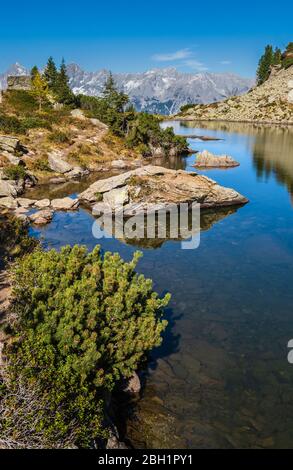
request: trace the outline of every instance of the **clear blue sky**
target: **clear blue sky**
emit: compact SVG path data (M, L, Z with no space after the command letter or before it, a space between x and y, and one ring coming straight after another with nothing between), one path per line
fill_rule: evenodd
M4 71L10 64L17 61L30 68L33 64L43 65L49 55L53 55L57 62L64 56L67 63L76 62L88 70L106 68L115 71L142 71L150 68L174 66L183 71L195 71L208 70L214 72L231 71L246 76L253 76L258 58L267 43L284 47L289 41L293 41L293 0L279 1L273 5L263 0L227 1L211 0L207 1L187 0L183 1L149 0L140 1L128 0L78 0L52 0L48 2L15 0L11 2L1 2L0 51L0 71Z

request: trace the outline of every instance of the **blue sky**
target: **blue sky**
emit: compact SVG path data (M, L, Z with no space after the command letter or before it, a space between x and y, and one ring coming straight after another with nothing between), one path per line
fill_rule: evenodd
M13 3L7 2L1 4L0 49L0 71L4 71L12 63L17 61L30 68L33 64L43 65L49 55L53 55L58 63L63 55L67 63L74 62L89 70L96 70L103 68L124 72L141 71L151 68L174 66L182 71L191 72L205 71L218 72L234 72L246 76L253 76L259 56L267 43L284 47L289 41L293 41L293 1L280 1L272 7L268 1L261 0L229 1L207 1L187 0L183 1L147 0L142 1L126 0L121 1L113 0L78 0L53 0L49 2L14 0Z

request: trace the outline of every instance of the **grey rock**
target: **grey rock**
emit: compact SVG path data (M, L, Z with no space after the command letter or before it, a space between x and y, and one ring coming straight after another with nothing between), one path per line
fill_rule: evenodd
M133 373L132 377L129 379L127 381L126 385L123 390L127 393L133 395L140 393L141 389L141 383L137 373Z
M0 206L3 207L10 209L16 209L18 206L17 200L10 196L6 197L4 197L0 198Z
M63 210L65 211L70 210L74 210L78 209L79 205L79 200L77 199L72 199L68 197L64 197L66 198L57 199L53 199L51 202L51 207L55 210Z
M103 202L99 202L95 204L92 209L92 213L94 216L107 215L112 215L112 210L111 206L108 205Z
M17 151L21 151L22 147L18 138L10 136L0 135L0 150L8 152L13 154Z
M121 160L115 160L111 162L111 167L115 169L124 169L128 167L128 165L124 160L120 159Z
M13 155L6 151L2 154L6 157L10 164L15 165L15 166L24 165L23 160Z
M51 203L49 199L41 199L43 200L38 200L34 205L36 208L43 209L50 207Z
M72 170L66 173L66 177L74 179L75 178L79 178L85 176L89 174L89 170L81 168L82 167L74 167Z
M157 211L168 206L177 205L181 203L199 203L202 208L211 208L245 204L249 201L233 189L227 188L221 186L211 179L193 172L186 172L182 170L177 171L150 165L127 172L117 176L95 182L87 190L80 194L79 199L89 202L99 201L102 193L106 211L110 206L114 211L117 201L126 202L126 196L128 192L129 198L128 202L124 207L124 215L127 216L148 211ZM102 206L95 205L95 212L101 211ZM127 192L121 191L127 188Z
M86 118L83 111L80 109L73 109L71 112L71 116L74 118L82 120L86 120Z
M19 206L26 208L30 208L30 207L34 206L34 205L37 201L37 200L26 198L17 198L17 203L18 201Z
M236 167L240 165L238 162L231 157L226 155L222 155L218 156L211 153L206 150L202 152L197 154L196 159L194 166L198 168L223 168Z
M104 193L103 198L103 202L107 205L114 209L118 206L124 206L129 200L129 193L128 186L122 186L124 187L114 189L106 193Z
M124 186L128 180L132 177L141 176L148 176L161 175L172 172L173 170L161 167L149 165L147 166L138 168L110 178L99 180L91 185L88 189L79 195L79 199L87 201L92 202L97 200L97 194L102 194L110 191L113 189Z
M30 77L25 75L21 75L23 76L8 76L7 81L7 86L8 90L30 90L32 87L32 85Z
M9 180L0 180L0 197L5 196L9 196L16 197L20 192L19 186L18 185L15 181Z
M73 168L73 166L71 165L62 158L63 156L62 152L57 150L50 153L49 152L48 159L48 163L51 170L55 172L64 174L70 172Z
M116 449L128 449L128 448L124 442L120 441L119 440L116 436L113 435L108 439L106 447L107 450Z
M14 212L16 214L24 214L28 212L28 208L22 207L17 207Z

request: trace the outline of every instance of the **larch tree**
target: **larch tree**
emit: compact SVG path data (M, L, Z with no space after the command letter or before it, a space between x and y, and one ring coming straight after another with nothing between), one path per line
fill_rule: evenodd
M34 73L34 75L32 79L32 94L34 95L38 102L39 106L39 110L43 109L42 108L43 103L48 99L49 93L48 85L45 79L40 73L38 70Z

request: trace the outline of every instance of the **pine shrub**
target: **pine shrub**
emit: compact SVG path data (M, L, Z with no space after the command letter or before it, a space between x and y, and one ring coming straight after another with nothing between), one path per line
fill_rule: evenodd
M167 323L162 317L163 309L169 301L169 294L161 300L153 290L151 281L136 273L135 268L140 255L136 253L132 261L126 264L118 254L105 253L103 257L99 246L89 253L85 247L65 247L59 252L53 250L46 252L39 250L21 259L13 269L13 309L15 320L13 326L14 340L9 350L10 366L10 387L20 390L36 391L38 397L34 408L26 402L26 429L30 430L32 442L36 435L43 446L56 447L66 444L87 447L91 445L93 439L105 436L103 423L105 396L122 377L130 377L137 368L147 352L161 344L161 335ZM12 429L19 440L17 426L20 410L24 402L17 392L6 396L11 412L5 419L3 435Z

